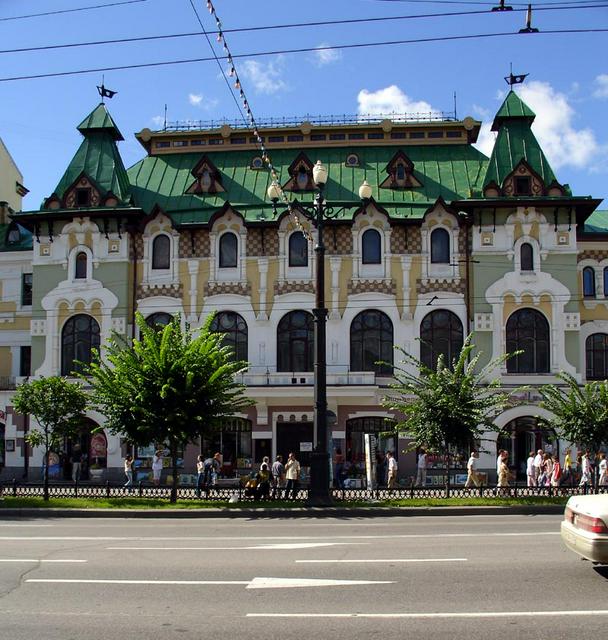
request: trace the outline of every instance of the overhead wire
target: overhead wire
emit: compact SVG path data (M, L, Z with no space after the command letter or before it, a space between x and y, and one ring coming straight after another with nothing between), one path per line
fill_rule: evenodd
M450 36L443 36L365 43L358 43L284 49L236 54L232 56L233 59L250 58L274 56L282 54L294 54L336 50L356 49L373 47L469 40L519 36L522 34L514 32L499 32L497 33L473 34ZM183 59L145 63L112 66L57 72L4 77L0 78L0 82L6 82L70 76L113 71L150 68L215 61L215 57L210 57ZM538 36L604 33L608 32L608 28L580 28L576 29L564 29L544 30L533 35ZM228 56L219 56L219 60L228 60Z
M464 17L474 15L497 15L486 10L475 10L473 11L461 11L377 17L354 19L334 20L279 24L248 27L240 27L223 30L223 33L240 33L297 28L303 28L392 21L454 17ZM16 48L0 50L0 54L5 54L57 50L69 48L74 48L143 42L195 37L201 36L201 31L170 34L165 34L100 40ZM589 4L590 0L586 0L585 4L580 6L544 7L534 7L535 11L549 11L572 10L606 8L608 4L603 0L597 0L603 4ZM219 32L215 30L208 30L204 32L209 36L216 36ZM513 13L526 12L526 9L515 9ZM196 16L200 24L200 16Z
M37 13L15 16L1 17L0 22L11 21L41 17L45 17L62 14L80 12L97 9L109 8L124 5L128 5L146 2L149 0L122 0L117 2L95 5L91 5L82 7L49 11Z

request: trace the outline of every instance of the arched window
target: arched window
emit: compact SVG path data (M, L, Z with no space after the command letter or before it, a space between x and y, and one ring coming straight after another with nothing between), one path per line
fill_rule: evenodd
M459 355L463 345L463 327L461 321L453 312L446 310L436 310L426 315L421 324L420 333L421 360L425 366L432 370L436 370L438 357L442 354L444 364L450 366Z
M75 279L86 279L87 275L87 254L84 252L80 252L76 255L75 264L75 270L74 275Z
M431 234L431 263L444 264L450 262L450 240L448 231L442 228L434 230Z
M608 298L608 267L605 267L603 271L603 286L604 296Z
M19 227L15 223L11 223L8 229L6 240L7 244L15 244L20 242L21 238Z
M289 267L308 267L308 243L302 232L296 231L289 236Z
M219 268L232 268L237 267L237 254L238 242L235 233L225 233L221 236L219 244Z
M166 235L162 234L157 236L156 236L153 242L152 253L152 269L170 269L170 238Z
M157 329L161 329L167 325L172 321L172 316L165 312L156 312L145 318L146 323L149 327Z
M586 378L589 380L606 380L608 377L608 334L597 333L589 336L586 341Z
M393 326L391 320L385 313L375 310L367 310L358 314L352 322L350 330L350 359L352 371L372 371L378 374L390 375L392 371L393 355ZM389 364L377 364L378 360Z
M67 320L62 330L61 371L61 375L71 375L82 371L82 363L86 364L90 364L92 359L92 349L99 349L100 343L100 330L99 325L93 317L85 314L80 314L74 316Z
M223 344L232 348L234 355L234 359L238 361L248 361L248 328L246 322L240 315L234 312L219 312L214 318L211 325L211 331L225 334Z
M532 245L528 243L523 243L520 248L520 259L521 265L520 267L521 271L534 271L534 267L533 250Z
M362 236L362 264L381 264L381 237L379 232L374 229L367 229Z
M506 327L506 353L512 353L520 350L523 352L507 360L507 373L518 373L522 374L535 373L548 373L550 364L550 346L549 323L543 315L535 309L525 308L515 312L509 317Z
M314 354L314 322L312 314L305 311L299 310L288 313L280 320L277 330L277 370L281 372L289 371L296 372L308 372L313 370Z
M583 270L583 293L584 297L592 298L596 296L595 281L595 270L591 267L585 267Z
M298 171L296 180L298 189L303 190L307 189L309 182L309 174L305 166L301 166Z

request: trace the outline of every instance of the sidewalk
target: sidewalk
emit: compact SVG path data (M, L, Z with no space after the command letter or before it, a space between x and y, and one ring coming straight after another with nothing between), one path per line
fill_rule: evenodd
M450 516L497 515L559 515L564 513L564 505L516 505L508 506L389 507L304 507L282 508L248 507L189 509L80 509L50 508L12 508L0 509L0 520L14 518L195 518L227 518L232 519L247 518L251 519L268 518L358 518L391 517Z

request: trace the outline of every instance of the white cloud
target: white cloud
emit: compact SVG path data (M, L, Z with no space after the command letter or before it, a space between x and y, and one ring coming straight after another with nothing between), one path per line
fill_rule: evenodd
M158 127L162 126L164 123L164 116L158 115L151 117L151 123Z
M287 85L281 77L283 70L283 57L279 55L276 59L265 63L254 60L245 60L242 64L242 76L251 82L256 92L267 94L273 94L283 90L287 89Z
M188 97L189 101L189 103L193 106L200 106L203 99L203 95L201 94L196 94L190 93Z
M317 49L314 53L314 60L316 65L320 67L336 62L342 58L342 54L340 50L330 49L323 48L331 45L325 42L318 45Z
M219 102L216 98L210 98L201 93L198 94L194 93L189 93L188 98L189 104L197 108L207 111L211 110L217 106Z
M491 122L485 122L481 126L477 141L474 146L485 155L490 156L495 143L496 135L495 133L491 131Z
M599 74L595 79L596 89L593 94L595 98L608 98L608 74Z
M491 115L491 114L490 110L476 104L472 104L472 110L473 114L482 119L488 119Z
M364 89L360 91L357 97L358 103L358 112L360 115L369 114L376 114L376 115L397 113L402 114L420 114L441 113L435 109L426 101L416 101L412 99L407 95L396 85L392 85L383 89L373 92Z

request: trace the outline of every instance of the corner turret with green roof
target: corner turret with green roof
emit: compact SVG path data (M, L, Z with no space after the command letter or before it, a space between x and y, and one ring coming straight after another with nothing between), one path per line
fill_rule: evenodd
M42 208L79 208L103 206L120 206L129 205L131 201L131 190L128 176L116 144L124 138L106 108L105 104L101 103L78 125L77 130L83 135L84 139L59 182L51 197L44 201ZM89 197L84 193L88 188Z
M483 182L483 195L487 197L513 196L517 197L542 196L558 197L571 195L568 186L559 184L551 167L531 128L536 115L515 92L511 89L493 120L492 130L498 133Z

